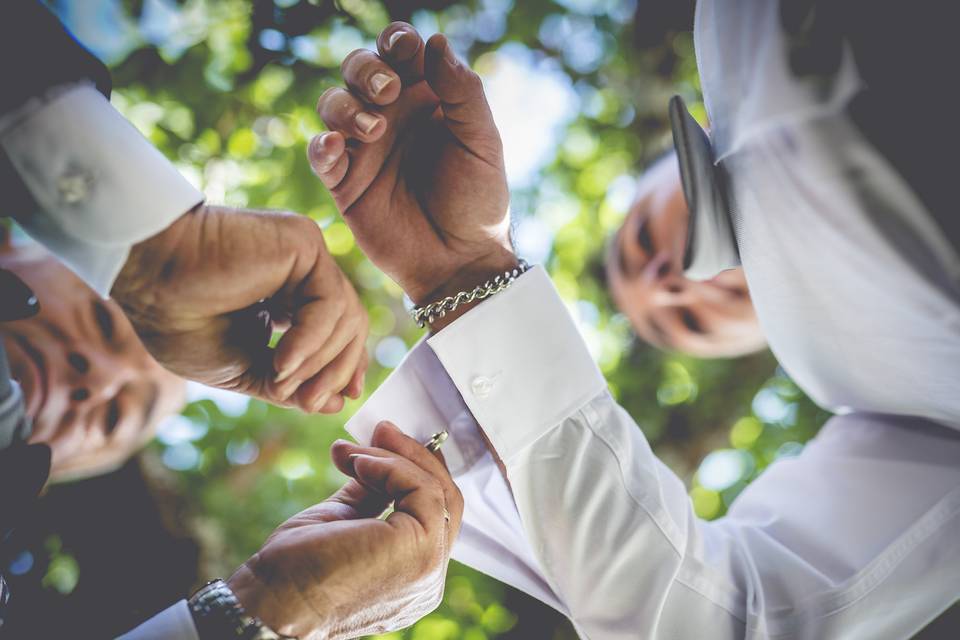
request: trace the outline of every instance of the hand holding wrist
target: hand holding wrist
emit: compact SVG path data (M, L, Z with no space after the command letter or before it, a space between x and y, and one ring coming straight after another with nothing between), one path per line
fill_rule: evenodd
M180 217L169 228L134 247L112 290L113 297L121 304L147 348L161 364L183 377L259 397L274 403L296 406L307 412L337 412L344 404L343 396L359 397L366 367L365 341L368 319L355 291L327 251L322 232L313 220L294 214L237 210L203 205ZM272 329L290 326L273 350L269 347Z

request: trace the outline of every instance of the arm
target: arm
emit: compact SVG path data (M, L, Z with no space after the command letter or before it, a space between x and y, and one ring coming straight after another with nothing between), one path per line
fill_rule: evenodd
M0 177L6 199L5 207L25 230L50 249L101 294L109 293L121 304L147 348L160 363L183 377L309 411L335 412L343 408L344 396L359 397L366 367L366 315L356 293L326 249L319 225L300 215L230 209L203 204L203 195L119 113L93 84L106 71L72 39L42 5L19 1L8 4L34 18L21 24L28 38L51 47L44 55L63 62L36 69L48 82L32 81L14 59L1 62L21 99L0 101ZM274 350L268 346L273 330L286 331ZM2 15L4 32L17 23L16 16ZM4 4L3 14L17 13ZM93 60L84 67L75 60Z
M567 614L585 638L702 638L707 628L711 638L784 637L794 638L908 637L957 599L954 568L960 559L960 435L921 421L855 415L835 417L798 458L778 462L744 492L724 519L705 523L694 516L684 484L654 456L636 423L613 401L563 305L543 272L535 270L429 339L428 346L449 377L444 386L419 352L414 352L349 425L361 438L377 416L421 414L427 417L404 428L435 430L437 423L451 425L453 438L445 450L466 502L463 531L454 556L527 591ZM474 416L504 462L512 495L493 469L493 461L475 450L480 437L462 414ZM427 398L413 394L415 405L403 404L400 394L420 386Z
M458 475L468 502L490 507L485 515L467 508L467 530L481 532L469 557L483 569L511 581L504 565L513 565L536 594L566 612L587 638L779 637L903 637L923 625L956 598L955 567L960 551L960 440L955 433L920 423L891 424L877 417L840 416L798 460L780 462L743 494L726 519L709 524L695 518L683 483L656 458L635 422L613 401L562 303L543 271L535 270L495 297L446 319L427 343L451 381L454 392L409 369L398 374L436 424L453 409L458 396L482 430L467 438L467 449L486 438L502 462L511 493L504 494L495 474L473 473L494 456L473 456L478 462ZM363 250L419 303L478 284L512 264L503 242L506 212L499 139L478 77L455 58L442 34L423 43L409 25L394 23L378 39L379 56L369 51L352 53L342 65L349 91L327 92L318 106L331 131L311 144L311 163L322 181L328 186ZM376 117L378 125L363 132L355 128L358 112ZM399 406L375 406L365 420L391 417ZM376 74L393 77L386 91ZM878 495L897 499L875 507Z
M298 638L351 638L398 629L409 625L436 608L442 597L451 542L459 530L463 505L461 496L442 462L419 443L403 435L393 424L383 423L376 430L369 448L338 440L332 447L333 462L352 479L330 498L290 518L273 532L261 549L226 581L245 614L259 619L277 633ZM192 597L190 606L182 600L121 637L125 640L175 639L180 640L215 640L250 636L226 632L217 606L212 615ZM393 508L387 517L380 517L389 506Z

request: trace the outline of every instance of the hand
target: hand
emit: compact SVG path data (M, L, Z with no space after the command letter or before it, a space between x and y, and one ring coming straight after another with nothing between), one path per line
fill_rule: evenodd
M457 59L445 37L437 33L425 44L411 25L397 21L386 28L378 38L378 53L357 49L343 61L342 72L349 90L333 88L319 99L318 110L330 131L313 139L307 151L311 165L333 196L362 249L377 266L394 279L418 305L463 288L471 288L499 272L517 265L509 242L508 196L501 141L483 92L480 77Z
M314 221L299 215L243 211L204 206L187 213L161 233L135 246L110 294L121 304L147 348L159 362L182 377L308 411L337 412L343 407L343 395L359 397L368 360L365 351L368 319L356 293L326 249L321 231ZM268 347L273 329L287 329L274 350Z
M227 581L247 612L258 617L277 632L302 638L350 638L389 631L408 626L437 607L441 601L451 546L459 531L463 505L461 495L442 462L423 446L388 423L380 423L369 448L338 440L331 449L334 461L341 470L354 478L328 500L304 511L282 524L268 539L262 548ZM394 511L384 520L378 518L393 500Z

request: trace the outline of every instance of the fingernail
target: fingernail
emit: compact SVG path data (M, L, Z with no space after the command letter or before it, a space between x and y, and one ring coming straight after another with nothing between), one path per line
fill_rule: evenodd
M392 50L398 41L401 40L405 33L403 30L399 30L391 34L388 40L387 47L388 51Z
M364 112L361 112L356 115L355 121L358 127L365 133L370 133L378 123L379 119L374 116Z
M365 379L366 377L364 373L360 379L355 390L355 398L358 398L362 393L365 386Z
M292 378L281 386L279 391L280 402L288 402L295 395L303 381L298 378Z
M370 83L374 95L378 95L392 82L393 78L384 73L375 73L371 78Z
M318 398L311 406L310 412L315 413L319 412L330 398L330 393L325 393L318 397Z
M298 365L290 364L277 373L274 379L274 383L278 384L282 382L291 376L296 370Z
M350 471L346 472L350 475L356 474L355 462L357 458L363 455L359 453L352 453L348 455L348 459Z

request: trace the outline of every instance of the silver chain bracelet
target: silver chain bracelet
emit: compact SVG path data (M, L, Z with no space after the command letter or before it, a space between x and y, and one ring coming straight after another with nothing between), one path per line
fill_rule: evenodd
M517 267L499 274L482 284L469 291L462 291L424 306L413 307L410 311L412 318L419 327L423 328L464 304L489 297L506 289L522 274L530 269L530 265L523 259L519 259Z

